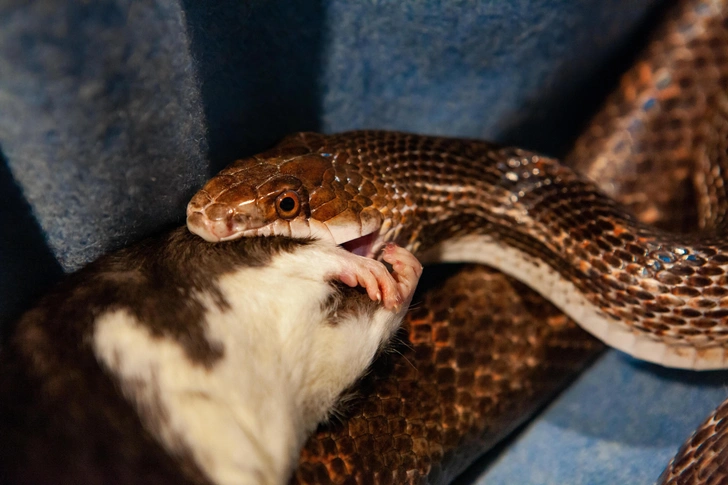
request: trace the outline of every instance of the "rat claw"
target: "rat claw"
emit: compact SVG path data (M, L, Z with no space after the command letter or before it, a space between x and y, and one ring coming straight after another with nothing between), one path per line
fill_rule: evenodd
M391 264L394 271L393 276L397 282L400 304L406 303L408 305L410 303L422 272L422 265L413 254L409 251L392 243L388 243L385 247L382 258L385 261Z
M383 263L342 250L339 269L336 278L343 283L352 287L359 285L365 289L370 299L382 303L384 307L391 310L400 308L410 303L422 270L422 266L412 253L390 242L385 247L382 259L392 265L393 273L389 273Z

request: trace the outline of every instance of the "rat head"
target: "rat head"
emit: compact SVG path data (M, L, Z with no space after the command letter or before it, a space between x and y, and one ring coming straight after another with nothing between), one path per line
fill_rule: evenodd
M375 207L373 200L364 194L371 190L351 166L343 162L346 158L344 153L317 152L300 143L293 143L289 140L274 149L254 157L234 162L209 181L189 202L187 210L187 224L190 231L212 242L231 240L241 237L274 235L305 238L310 237L328 240L336 244L343 244L373 234L382 226L382 215Z

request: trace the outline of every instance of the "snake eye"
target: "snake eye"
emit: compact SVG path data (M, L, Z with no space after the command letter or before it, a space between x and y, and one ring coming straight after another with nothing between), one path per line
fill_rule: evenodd
M300 203L298 194L294 191L288 190L279 195L276 200L276 209L280 217L287 219L291 219L297 216L300 210Z

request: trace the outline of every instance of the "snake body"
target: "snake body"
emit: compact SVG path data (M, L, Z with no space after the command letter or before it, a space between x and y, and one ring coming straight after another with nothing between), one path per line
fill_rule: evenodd
M724 367L728 311L725 174L727 137L728 47L726 2L680 1L670 12L641 56L575 146L566 163L601 184L597 185L555 160L528 151L481 142L372 131L346 133L330 136L307 133L291 136L271 151L236 163L217 176L190 202L188 227L209 240L271 234L322 237L371 257L385 241L397 241L429 260L485 262L528 283L602 340L637 357L670 366L701 369ZM722 431L726 417L725 404L709 417L662 476L662 483L719 483L726 475ZM347 462L348 475L336 464L337 456L348 457L345 449L338 455L329 449L328 474L336 484L355 474ZM275 202L285 191L296 193L295 217L282 217ZM697 210L684 210L689 200L697 200ZM698 228L701 233L680 234Z
M207 204L197 211L197 198L191 202L189 224L193 231L213 239L215 229L226 237L271 233L284 236L305 237L316 234L317 224L327 228L334 243L358 244L358 238L368 239L366 247L356 249L371 257L388 241L402 245L428 261L468 261L488 264L528 284L609 345L643 359L669 366L689 368L723 368L726 364L725 342L728 336L728 244L720 231L690 238L676 236L640 223L603 194L594 184L552 159L519 149L498 147L484 142L377 131L361 131L334 135L300 134L289 138L273 151L234 164L209 183L201 194ZM305 208L287 219L274 211L269 220L250 214L243 224L237 222L250 206L260 207L268 202L259 195L268 186L285 182L287 186L273 194L295 196ZM226 218L214 221L205 216L206 224L195 224L199 214L216 213L229 197L234 201L225 207ZM237 199L248 192L254 186L256 193L251 200ZM309 172L295 168L299 165L316 167ZM227 185L214 194L222 178Z

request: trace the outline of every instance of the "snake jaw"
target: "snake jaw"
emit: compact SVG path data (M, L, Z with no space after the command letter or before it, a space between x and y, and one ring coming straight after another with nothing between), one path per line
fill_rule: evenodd
M354 254L372 259L379 253L385 243L380 237L383 224L383 217L379 211L366 209L357 214L350 209L322 223L330 234L335 244L340 245Z
M382 247L384 243L377 244L379 236L379 232L378 231L353 239L342 244L345 249L354 254L368 258L373 259Z

